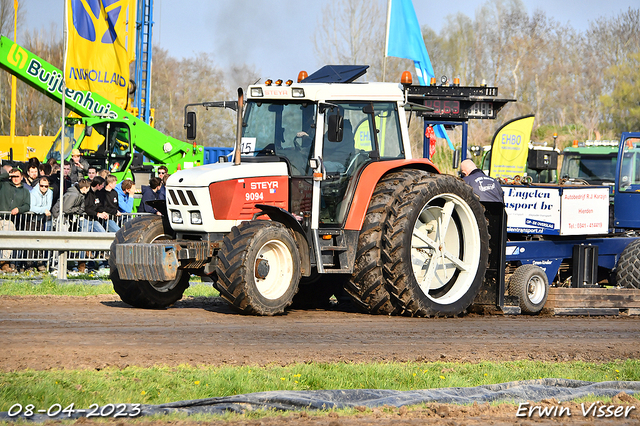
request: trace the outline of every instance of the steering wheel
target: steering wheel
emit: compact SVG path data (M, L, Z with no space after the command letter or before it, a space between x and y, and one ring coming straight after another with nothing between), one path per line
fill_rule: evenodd
M353 157L350 162L344 173L341 174L344 175L352 175L358 166L366 161L363 157L364 156L369 154L366 151L358 149Z
M300 152L302 149L303 142L303 138L306 137L310 138L309 134L308 133L304 131L299 131L294 137L292 141L292 144L296 150L296 151ZM299 144L297 140L301 140Z

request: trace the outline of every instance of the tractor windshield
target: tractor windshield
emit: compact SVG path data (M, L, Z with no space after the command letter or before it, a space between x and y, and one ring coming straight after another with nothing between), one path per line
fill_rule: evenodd
M608 155L566 154L562 165L561 178L571 178L584 180L590 184L602 185L603 184L613 184L615 179L615 175L617 156L616 152Z
M309 160L316 129L316 104L308 102L263 102L249 101L247 105L244 119L242 137L241 156L246 157L275 156L286 158L291 167L292 175L310 175Z
M640 190L640 139L636 138L630 138L625 141L621 164L620 165L620 186L619 191L625 192L630 191L635 192Z

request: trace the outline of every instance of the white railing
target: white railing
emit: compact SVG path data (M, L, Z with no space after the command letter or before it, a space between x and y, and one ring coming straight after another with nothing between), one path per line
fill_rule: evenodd
M85 215L64 215L62 230L58 228L58 220L31 212L15 215L8 212L0 212L0 261L16 265L25 265L34 264L49 271L57 269L59 279L66 279L68 261L102 263L108 260L110 246L115 236L115 232L106 232L104 224L96 225L97 221ZM118 227L134 217L148 213L131 213L113 218Z

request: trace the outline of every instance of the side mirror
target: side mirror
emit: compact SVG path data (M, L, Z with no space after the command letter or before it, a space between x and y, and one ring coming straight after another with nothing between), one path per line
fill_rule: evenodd
M453 163L452 165L453 169L457 169L460 167L461 157L461 151L458 149L456 149L453 154Z
M196 117L196 113L192 111L188 111L187 114L186 118L187 138L189 140L193 140L196 138L197 124Z
M332 115L328 117L328 130L327 137L330 142L341 142L343 138L344 121L344 117L339 114L335 114L337 115Z
M92 135L93 127L91 126L87 126L85 130L85 134L88 138L89 137Z

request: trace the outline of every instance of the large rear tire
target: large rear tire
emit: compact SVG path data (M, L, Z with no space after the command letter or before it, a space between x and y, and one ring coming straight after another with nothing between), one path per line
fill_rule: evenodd
M628 244L622 252L618 261L616 269L616 284L624 288L636 289L640 289L640 238Z
M394 202L388 217L383 243L385 254L384 270L387 288L399 313L411 316L450 316L460 314L471 305L481 286L488 262L489 248L489 236L482 205L470 186L455 177L416 171L416 179Z
M545 272L541 267L531 264L525 264L517 268L514 272L509 281L508 291L509 295L518 297L520 307L522 312L528 314L537 314L543 309L547 299L549 286L548 279Z
M345 284L345 290L351 297L362 311L373 314L393 314L396 308L391 302L390 295L385 285L382 263L382 237L384 233L387 219L392 203L409 188L421 172L414 170L406 170L392 173L384 177L377 185L371 198L359 237L353 273L349 282Z
M168 225L164 224L162 216L154 215L145 215L129 221L117 232L114 240L111 245L109 258L110 276L115 291L125 303L138 308L155 309L163 309L181 299L183 294L189 283L189 274L178 269L175 280L165 281L142 281L124 280L120 278L116 264L116 245L127 243L150 243L163 240L172 240L174 236Z
M290 305L297 290L300 279L300 255L293 236L285 226L277 222L258 220L242 222L224 237L222 246L218 253L216 272L218 278L216 286L221 296L237 309L245 314L272 315L283 313L286 307Z

